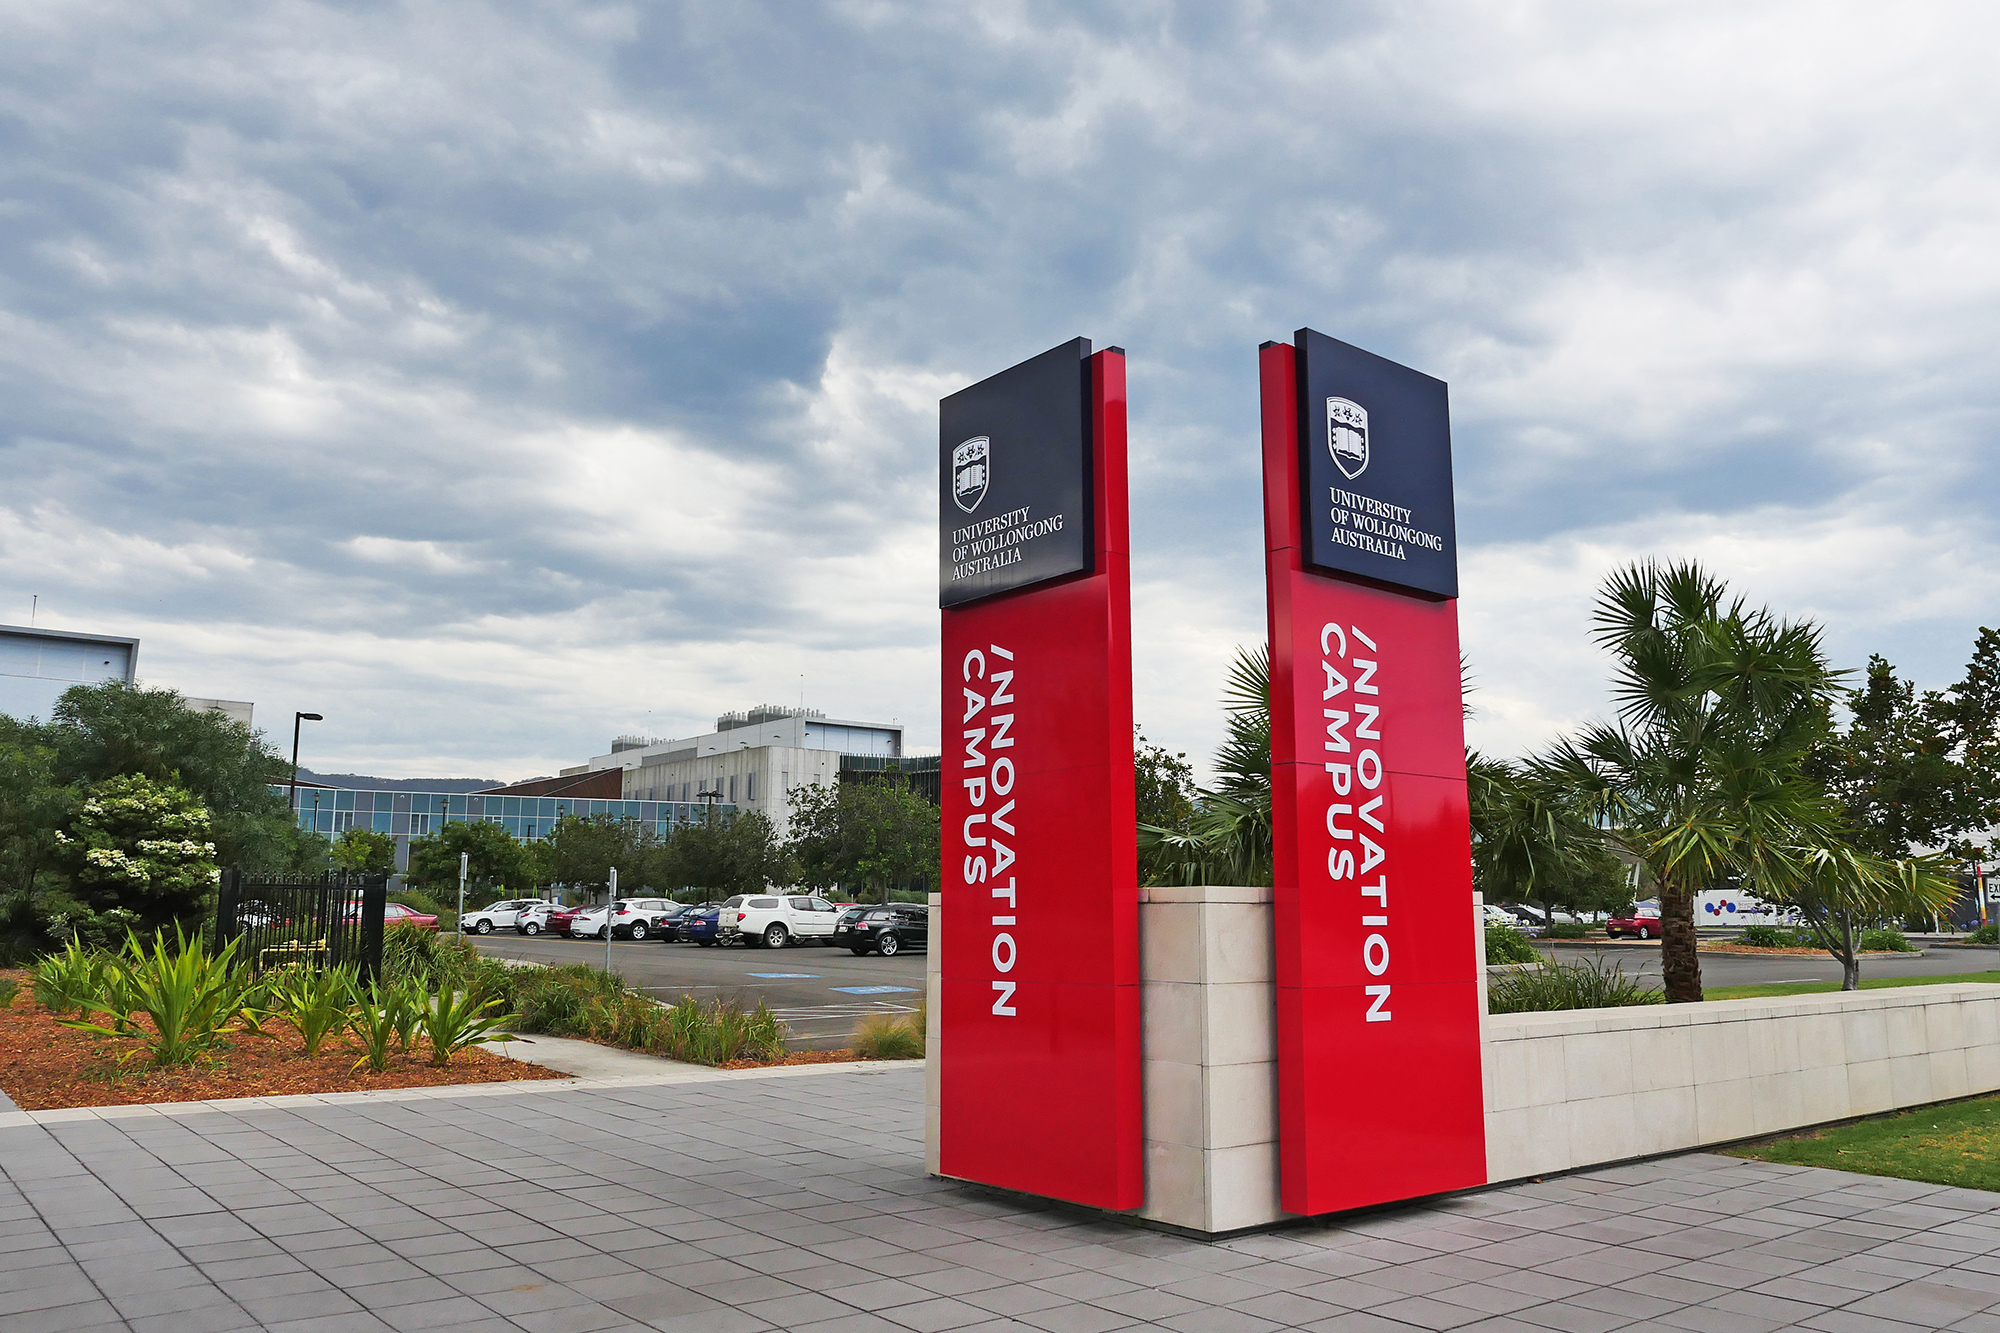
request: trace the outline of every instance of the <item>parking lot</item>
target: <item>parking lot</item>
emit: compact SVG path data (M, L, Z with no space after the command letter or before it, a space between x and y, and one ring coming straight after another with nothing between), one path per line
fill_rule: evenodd
M719 996L752 1007L761 999L792 1029L795 1049L821 1049L843 1046L857 1021L868 1012L913 1012L924 998L925 955L909 952L890 958L852 955L848 950L796 944L780 950L734 946L705 947L651 940L642 942L614 941L611 947L612 966L628 983L660 999L674 999L684 992L704 1001ZM510 932L468 937L483 953L553 965L576 962L602 967L606 951L602 941L575 941L544 936L528 939Z

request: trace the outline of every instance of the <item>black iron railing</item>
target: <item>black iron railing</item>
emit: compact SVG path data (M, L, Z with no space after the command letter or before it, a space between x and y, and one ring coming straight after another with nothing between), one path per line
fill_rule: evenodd
M293 964L358 966L364 981L377 976L381 965L386 897L386 876L338 873L287 877L253 876L233 867L223 872L218 899L216 930L217 948L236 939L238 957L258 971Z

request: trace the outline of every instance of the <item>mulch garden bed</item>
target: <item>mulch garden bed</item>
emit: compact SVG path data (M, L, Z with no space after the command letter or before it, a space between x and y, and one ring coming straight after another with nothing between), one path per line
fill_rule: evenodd
M0 1011L0 1088L23 1110L105 1106L564 1078L570 1075L476 1049L455 1053L448 1067L431 1067L427 1049L391 1056L383 1072L353 1068L361 1053L340 1038L327 1038L316 1058L306 1059L299 1035L279 1019L264 1024L267 1036L231 1032L215 1053L218 1063L161 1070L145 1069L143 1053L122 1064L119 1057L144 1048L137 1040L99 1037L62 1026L56 1016L32 1000L25 975L6 973L24 983L12 1006Z
M784 1066L855 1062L865 1058L855 1050L843 1048L834 1050L810 1050L789 1052L780 1058L768 1060L742 1059L724 1062L715 1067L725 1070L736 1070Z

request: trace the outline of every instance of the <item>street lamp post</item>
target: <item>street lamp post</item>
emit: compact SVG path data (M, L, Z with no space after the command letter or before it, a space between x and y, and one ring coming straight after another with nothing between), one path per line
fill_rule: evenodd
M297 779L301 726L304 720L323 721L323 716L316 713L295 712L294 747L288 801L296 823L297 809Z

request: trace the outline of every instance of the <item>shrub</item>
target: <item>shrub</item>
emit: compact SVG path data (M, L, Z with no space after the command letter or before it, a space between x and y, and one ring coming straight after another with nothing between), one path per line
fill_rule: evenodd
M522 969L510 968L496 958L480 955L473 960L464 977L464 985L484 999L496 1001L503 1010L513 1012L516 980Z
M417 889L406 889L388 897L388 901L408 906L417 912L443 917L447 912L446 907L428 894Z
M1901 930L1893 928L1875 928L1861 932L1858 948L1865 951L1917 952L1916 946L1911 944Z
M1965 942L1969 943L1987 945L2000 944L2000 922L1987 922L1966 935Z
M348 1029L361 1041L363 1055L352 1067L358 1070L364 1063L377 1072L385 1070L392 1043L407 1053L421 1018L423 1001L419 1000L414 987L407 984L383 984L379 979L365 988L356 986L353 993L355 1007L347 1016Z
M110 958L97 950L86 948L73 937L62 952L50 954L37 964L33 973L33 995L37 1002L54 1012L75 1011L80 1017L87 1004L101 995Z
M924 1032L909 1016L886 1013L875 1013L864 1017L855 1029L851 1040L853 1048L864 1057L872 1059L910 1059L923 1057L925 1044Z
M483 956L466 941L406 923L388 927L384 935L383 974L391 980L411 980L430 991L465 989Z
M510 978L519 1031L560 1036L587 1038L594 1036L596 1012L626 989L619 978L581 963L555 967L522 969Z
M767 1060L778 1058L785 1050L786 1029L760 1000L756 1010L746 1014L740 1007L717 998L704 1005L686 995L668 1011L658 1051L676 1059L711 1065L742 1059Z
M0 1009L11 1008L19 988L19 982L11 978L0 978Z
M298 1032L304 1044L304 1054L309 1058L316 1056L326 1037L347 1027L357 981L355 971L345 967L313 968L296 964L270 976L268 992L272 1011L290 1023Z
M106 1036L137 1038L147 1043L145 1051L153 1068L190 1064L207 1059L229 1023L237 1019L252 981L247 970L236 963L234 942L212 954L199 935L191 939L176 927L176 945L168 947L161 932L155 932L150 947L129 936L124 958L106 963L101 993L89 1000L86 1007L111 1019L111 1027L72 1019L65 1025ZM132 1013L144 1014L152 1024L149 1032L129 1022Z
M1590 927L1578 922L1557 922L1548 926L1544 932L1544 937L1550 939L1577 940L1586 938L1590 932Z
M1540 956L1528 938L1519 930L1511 926L1498 925L1485 928L1486 960L1489 965L1508 963L1527 963L1540 961Z
M443 992L429 997L422 1010L421 1028L431 1048L431 1064L445 1067L454 1053L474 1044L511 1035L508 1030L517 1015L495 1012L497 1001L483 1000L470 991Z
M1791 941L1789 933L1774 926L1762 924L1745 926L1737 942L1748 946L1768 948L1791 947Z
M1610 965L1592 960L1566 964L1551 964L1544 967L1505 974L1492 979L1488 986L1489 1012L1499 1013L1602 1008L1663 1003L1662 993Z

